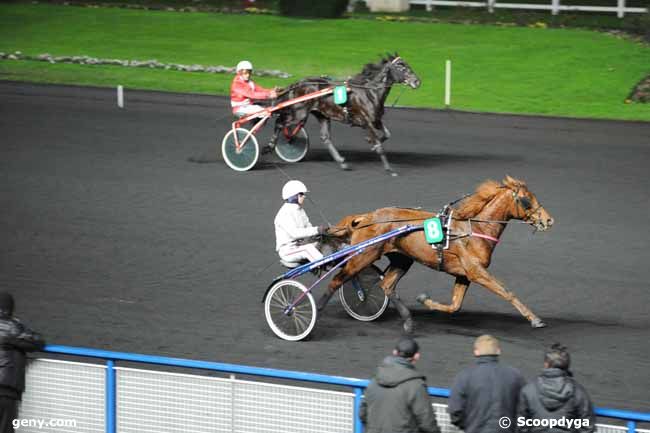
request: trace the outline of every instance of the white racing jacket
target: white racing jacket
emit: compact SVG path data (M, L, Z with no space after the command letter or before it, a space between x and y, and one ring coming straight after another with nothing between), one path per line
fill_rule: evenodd
M291 203L284 203L276 215L274 222L276 238L276 251L280 251L280 248L295 245L297 240L306 237L318 235L318 227L312 226L304 209L297 204Z

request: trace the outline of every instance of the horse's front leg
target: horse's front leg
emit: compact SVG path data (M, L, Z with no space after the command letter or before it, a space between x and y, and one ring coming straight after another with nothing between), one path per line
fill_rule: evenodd
M371 148L371 150L375 151L379 156L383 164L385 170L392 176L398 176L389 163L384 150L382 143L387 137L384 136L384 128L382 123L382 129L377 129L373 126L372 122L367 122L368 137L369 141L374 144Z
M335 147L331 139L331 120L323 116L319 116L315 115L319 121L320 127L320 136L321 140L327 147L332 157L340 166L344 170L349 170L350 168L338 151Z
M276 146L279 135L282 131L284 124L286 120L283 116L278 116L276 119L272 136L268 144L262 148L262 153L268 153L272 151Z
M390 138L391 134L388 128L384 125L382 120L377 120L374 124L375 129L381 134L378 137L379 141L384 142Z
M391 137L391 134L388 128L382 123L383 133L384 131L384 136L382 141L385 141Z
M529 320L533 328L541 328L547 325L537 316L522 302L513 293L509 291L493 276L483 266L473 261L470 263L462 263L466 271L466 275L469 280L477 283L485 287L489 290L511 303L525 318Z
M398 176L397 172L394 171L388 160L386 155L381 141L375 138L374 144L371 149L375 151L379 156L381 160L385 170L392 176Z
M456 278L452 293L452 299L451 304L442 304L434 301L426 294L419 295L416 299L417 301L425 306L430 310L435 310L449 313L453 313L459 311L461 307L466 294L466 292L470 282L467 278L460 276Z

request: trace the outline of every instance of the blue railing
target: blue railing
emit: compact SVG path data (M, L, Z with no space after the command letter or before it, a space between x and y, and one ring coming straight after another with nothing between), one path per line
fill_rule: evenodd
M355 425L355 432L359 433L363 431L358 415L359 408L364 389L368 386L369 380L284 370L245 366L232 364L139 354L118 352L96 349L54 345L47 345L43 351L50 353L94 358L106 360L106 433L116 433L116 390L115 361L123 361L215 371L225 373L229 373L294 380L305 382L329 384L353 388L355 395L354 413ZM628 433L635 433L639 422L650 423L650 413L645 413L596 407L595 412L597 416L623 420L627 422ZM428 392L431 396L446 398L450 397L450 391L444 388L428 387Z

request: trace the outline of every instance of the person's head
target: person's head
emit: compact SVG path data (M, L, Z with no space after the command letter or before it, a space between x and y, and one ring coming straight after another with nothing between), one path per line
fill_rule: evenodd
M393 355L406 359L413 363L417 362L420 357L419 346L417 342L412 338L408 337L402 337L398 342L394 350L393 351Z
M497 339L491 335L486 334L480 336L475 340L474 345L473 352L476 357L480 356L491 355L500 355L501 353L499 343Z
M566 347L558 343L554 343L546 352L544 358L544 368L556 368L564 370L569 372L570 362L570 355Z
M0 292L0 314L4 314L9 316L13 315L14 307L14 301L13 297L10 293L4 292Z
M307 188L304 183L298 180L290 180L283 186L282 191L282 197L286 202L293 203L297 204L301 206L304 204L305 194L309 192Z
M237 64L236 69L236 73L242 77L245 81L249 80L252 74L253 67L251 62L246 60L242 60Z

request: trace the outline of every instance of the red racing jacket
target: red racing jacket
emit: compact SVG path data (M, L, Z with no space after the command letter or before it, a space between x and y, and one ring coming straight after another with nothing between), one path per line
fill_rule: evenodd
M231 104L233 113L235 113L240 107L252 104L251 99L268 99L270 96L271 90L262 87L256 84L252 80L246 81L239 75L236 75L232 82L230 94L231 94Z

